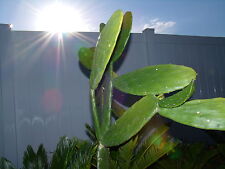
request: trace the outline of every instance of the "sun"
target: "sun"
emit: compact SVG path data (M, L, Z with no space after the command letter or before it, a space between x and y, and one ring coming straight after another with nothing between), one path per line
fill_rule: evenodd
M37 20L36 25L37 30L53 32L53 33L58 32L69 32L86 31L88 30L88 26L84 21L84 20L81 15L81 12L72 7L71 6L59 3L57 3L47 6L38 12Z

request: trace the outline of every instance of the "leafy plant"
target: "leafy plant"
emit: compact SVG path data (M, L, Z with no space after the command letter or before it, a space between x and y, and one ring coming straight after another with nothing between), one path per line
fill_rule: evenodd
M124 16L122 10L117 10L111 17L107 23L100 25L100 35L96 47L88 48L81 48L79 52L79 59L82 64L91 71L90 78L90 93L92 108L93 123L98 146L97 155L97 168L102 169L108 168L112 162L110 150L113 148L128 142L125 146L129 148L120 147L117 151L122 154L127 151L130 152L135 142L134 136L141 130L152 117L158 113L162 116L169 118L180 123L203 129L225 130L225 98L219 98L187 101L191 96L194 90L194 82L196 78L196 72L191 68L180 65L166 64L150 66L119 76L113 70L113 64L118 60L124 49L129 38L132 22L132 16L131 12L126 12ZM121 115L113 124L111 120L112 116L111 111L115 112L114 107L118 107L117 103L112 98L112 91L114 87L126 93L143 97L126 110L114 114ZM130 168L141 167L141 162L130 162L133 164ZM148 153L143 153L147 155L155 154L153 150ZM134 157L128 156L129 162ZM172 94L169 96L165 95L168 93ZM158 158L151 160L155 162ZM145 168L148 166L143 166L140 168ZM139 157L138 152L135 155ZM119 165L117 161L116 166Z
M23 169L48 169L48 164L47 155L45 150L43 146L44 145L40 145L36 154L33 149L29 144L27 147L27 149L24 153L23 162Z
M0 158L0 168L3 169L16 169L12 163L6 159L1 157Z
M154 164L152 168L155 169L205 169L209 169L214 168L218 169L220 168L224 168L225 164L224 159L220 153L220 150L217 149L219 149L221 145L211 146L198 143L194 143L196 144L181 144L174 149L169 155L156 162L156 164Z
M96 153L96 146L93 144L87 141L80 140L74 137L75 138L70 139L66 137L62 137L57 145L57 147L53 154L52 159L50 163L48 163L47 154L45 149L43 145L40 145L36 153L29 144L26 150L24 153L23 162L23 167L20 169L81 169L79 168L86 169L91 169L89 168L96 166L95 162L92 162L94 157ZM16 169L12 163L6 159L4 158L0 158L0 169Z
M91 164L92 159L95 154L96 149L94 145L86 141L81 141L75 138L71 139L69 139L66 137L62 137L57 145L56 151L54 152L51 163L50 168L51 169L72 169L77 168L90 169L92 162Z
M144 169L153 164L170 151L179 143L165 133L169 128L163 125L151 128L150 133L147 137L143 137L142 132L148 123L151 123L156 114L169 118L180 123L203 129L225 130L225 98L219 98L188 101L194 90L194 82L196 78L196 72L191 68L180 65L167 64L148 66L123 75L119 76L113 71L113 65L120 57L126 45L130 35L132 20L132 15L130 11L123 14L122 10L117 10L111 17L106 24L100 24L100 35L96 47L88 48L81 48L79 52L79 57L80 61L85 67L91 71L90 78L90 93L94 130L91 126L87 125L88 132L95 144L79 140L75 138L71 139L62 136L53 155L51 163L48 163L46 151L41 144L36 153L30 145L24 154L23 165L23 169L72 169L76 168L89 169L93 167L100 169ZM127 109L122 108L112 97L114 87L123 92L142 97L139 100ZM214 156L217 152L214 151L203 154L198 167L201 168L205 166L205 162ZM0 168L7 169L14 169L15 167L7 160L1 157L0 162ZM196 161L202 147L199 146L191 148L194 155L190 157L190 161ZM170 165L169 161L161 161L157 167ZM118 117L112 123L112 111ZM186 168L192 168L194 163L188 163ZM223 151L219 153L224 155Z
M170 151L176 146L178 142L173 140L173 138L169 137L167 133L168 128L164 125L158 128L155 128L154 132L153 130L151 134L151 135L144 139L144 140L140 142L139 135L136 136L125 144L121 146L119 146L110 150L110 161L112 168L113 169L117 168L118 169L141 169L146 168L155 162Z

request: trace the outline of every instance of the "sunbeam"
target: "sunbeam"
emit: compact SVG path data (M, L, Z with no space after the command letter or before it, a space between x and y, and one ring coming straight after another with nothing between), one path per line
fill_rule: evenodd
M84 22L84 18L82 16L82 12L72 7L58 2L51 5L47 6L38 12L38 14L36 24L38 30L41 30L53 32L71 32L84 31L88 31L88 25Z
M52 4L49 4L42 8L35 6L27 2L23 2L27 8L29 8L36 17L35 23L35 30L39 32L29 32L33 35L25 38L19 38L16 44L17 48L22 50L16 51L17 55L14 59L18 59L21 62L26 61L28 64L24 67L28 72L36 65L39 58L42 57L44 61L48 59L48 64L52 65L55 72L54 77L56 77L60 74L61 68L65 65L66 61L66 54L64 48L64 38L67 42L67 38L73 38L82 40L78 43L87 43L91 45L95 44L96 40L89 38L84 34L78 32L90 31L89 26L86 22L88 21L86 16L84 17L85 14L82 9L78 9L75 7L80 5L78 4L72 7L68 4L56 2ZM32 57L28 57L28 53L32 53ZM51 46L51 48L48 47ZM51 57L48 56L51 55Z

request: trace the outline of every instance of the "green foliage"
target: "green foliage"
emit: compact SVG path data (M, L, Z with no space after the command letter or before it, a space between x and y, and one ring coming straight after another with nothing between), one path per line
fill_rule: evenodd
M221 98L202 100L197 100L186 102L192 95L194 91L194 82L196 78L196 73L192 68L180 65L166 64L160 65L148 66L120 76L113 72L113 64L122 54L129 39L132 23L132 13L127 11L123 17L122 11L118 10L112 16L106 24L100 24L100 34L95 50L85 49L87 51L85 56L82 47L79 52L80 62L91 71L90 82L90 88L93 118L94 125L98 147L97 165L100 168L146 168L151 165L168 152L178 143L169 137L160 137L164 134L163 130L157 129L156 136L152 135L145 142L140 149L135 144L140 144L135 138L140 136L140 131L149 120L157 113L163 116L184 124L200 128L207 129L225 130L225 99ZM123 92L136 95L143 97L126 110L114 100L112 98L112 92L113 86ZM111 124L111 110L117 118L115 122ZM109 153L113 157L109 158Z
M79 59L83 66L84 65L87 69L91 70L93 60L93 56L95 49L94 47L90 48L87 48L83 47L79 49L79 53L78 56L79 54Z
M116 121L103 136L101 140L100 140L103 145L108 146L115 146L123 143L129 139L137 133L153 116L157 111L157 98L151 95L149 95L142 98L142 99L137 102L125 112L123 116Z
M111 17L106 24L100 24L100 35L96 47L90 48L81 48L79 51L79 60L84 66L91 71L90 78L90 88L91 104L94 129L88 125L86 125L88 133L93 139L95 144L79 140L75 138L69 139L65 137L61 138L53 155L50 166L47 161L47 156L43 146L40 146L36 154L30 145L24 154L23 169L89 169L94 166L100 169L145 169L154 163L174 149L178 142L172 138L167 133L168 128L164 125L160 127L155 127L154 122L148 136L143 137L142 130L149 121L158 113L162 116L169 118L180 123L199 128L206 129L225 130L225 98L219 98L188 101L194 90L194 81L196 78L196 72L191 68L180 65L166 64L160 65L148 66L120 76L113 72L113 64L122 54L125 48L129 38L132 24L132 16L131 12L126 12L124 16L122 10L117 10ZM169 160L160 161L153 167L168 169L176 169L178 165L183 169L202 169L209 160L218 154L217 150L205 152L203 154L201 145L188 147L192 154L185 150L181 160L179 152L171 157L171 159L178 159L174 164ZM113 99L113 86L123 92L143 97L126 110ZM13 165L5 159L0 158L0 168L7 169L14 169ZM112 110L117 117L116 121L112 122ZM172 96L167 97L167 93ZM175 94L170 92L176 92Z
M210 169L214 168L217 169L221 168L222 169L225 165L224 159L220 156L218 149L215 147L210 147L202 144L196 143L198 144L182 144L178 146L167 156L166 156L157 162L152 168L155 169Z
M102 31L105 26L104 22L103 24L102 22L99 26L99 31L102 32Z
M90 125L86 123L85 125L87 134L92 141L95 142L97 141L96 134L94 130Z
M109 129L111 122L111 118L112 94L113 87L112 84L112 72L113 74L112 68L112 64L110 64L109 67L105 73L104 79L103 79L101 84L97 93L98 106L98 110L102 116L100 117L101 119L101 134L103 134Z
M108 169L110 168L110 164L109 161L110 163L110 158L109 149L100 144L98 145L97 160L97 168L100 169Z
M117 42L116 46L114 50L113 56L112 57L112 61L114 62L119 59L119 58L123 52L124 48L125 48L129 38L132 26L132 14L131 12L127 12L124 14L123 21L121 29Z
M96 146L94 146L88 142L86 141L81 141L83 142L79 142L77 146L76 145L77 149L76 152L73 154L71 163L69 168L71 169L76 168L90 169L92 164L92 159L95 154L96 150Z
M200 169L207 168L207 162L214 158L224 158L224 145L218 145L219 149L209 150L205 152L202 145L192 145L181 151L175 150L168 158L160 159L174 149L178 142L172 138L167 134L168 127L162 125L157 127L153 124L147 136L142 133L145 126L153 117L157 113L180 123L199 128L206 129L225 130L225 98L219 98L188 101L193 93L194 89L194 82L196 78L196 72L191 68L180 65L166 64L160 65L148 66L120 76L113 72L113 63L119 59L123 52L129 39L132 25L132 12L127 12L123 15L122 10L116 10L107 23L100 24L100 35L96 47L88 48L83 47L79 51L79 59L82 65L91 71L90 78L90 89L91 101L94 129L90 126L86 125L87 131L89 135L93 139L95 144L73 138L62 137L57 145L57 147L53 154L51 163L49 164L47 158L47 154L42 144L40 145L36 153L30 145L24 153L23 164L23 169L88 169L96 167L99 169L144 169L150 166L160 169L176 169L180 168L185 169ZM141 96L143 97L135 103L129 108L125 109L113 99L113 87L130 94ZM0 158L0 169L15 169L11 162L3 158ZM112 124L112 111L118 117ZM224 167L225 164L221 163L220 168ZM168 93L170 96L166 97Z
M129 141L125 144L116 148L112 149L110 154L112 159L111 162L112 163L114 168L112 169L145 169L171 150L176 146L178 142L168 137L167 133L168 127L167 127L163 125L159 128L155 128L150 131L152 135L150 135L143 140L140 139L139 135L138 135Z
M49 165L47 158L47 154L43 145L40 145L36 153L30 145L27 146L27 150L24 153L23 161L23 165L22 169L82 169L89 169L93 166L97 166L92 162L96 152L96 145L93 144L86 141L83 141L76 138L69 139L66 137L62 137L57 145L57 147L53 154L52 159L52 160ZM0 169L16 169L11 162L3 158L0 158Z
M172 108L177 107L181 105L185 102L191 97L193 93L195 88L194 85L194 81L192 81L188 86L182 89L182 90L175 94L171 96L159 101L159 106L165 108Z
M111 17L100 34L94 54L93 64L92 65L92 69L90 77L90 85L92 89L96 89L97 88L100 81L101 80L107 65L113 52L113 50L116 44L118 36L119 36L120 30L122 23L123 18L123 14L121 10L117 10Z
M153 95L172 92L183 88L187 86L190 82L196 78L196 72L192 69L188 67L178 65L166 64L164 65L160 65L150 66L143 68L137 70L118 77L113 80L113 85L118 89L124 92L135 95L142 95L155 94Z
M180 123L199 128L206 129L225 130L225 99L223 98L213 98L215 99L194 100L185 103L179 107L174 108L170 109L164 108L160 108L159 114L163 116L171 119Z
M0 158L0 169L16 169L12 163L6 159L1 157Z
M57 145L56 151L55 151L53 155L52 160L50 167L50 169L70 169L77 168L90 169L93 156L94 156L96 147L94 146L90 143L85 141L81 141L75 138L71 139L69 139L66 137L62 137Z
M70 165L69 163L71 162L73 154L76 150L76 148L77 140L73 140L72 142L67 138L66 137L62 137L57 145L56 151L54 152L51 163L50 168L51 169L65 169Z
M112 102L112 110L113 114L117 117L121 117L126 111L126 109L124 108L118 103L114 100Z
M44 145L40 145L36 154L33 149L29 144L27 147L27 149L24 153L23 162L23 169L48 169L48 164L47 155L45 150L43 146Z
M168 129L168 127L164 126L158 127L160 128L155 129L154 133L143 142L142 145L134 159L134 163L133 165L135 169L139 169L139 168L143 169L146 168L151 165L158 160L163 156L169 152L174 149L174 148L178 143L178 141L177 141L172 138L166 133Z
M135 150L138 144L138 137L135 137L125 144L114 150L111 150L111 156L112 160L117 166L117 168L126 169L127 169L131 168L131 164L134 158L135 154Z

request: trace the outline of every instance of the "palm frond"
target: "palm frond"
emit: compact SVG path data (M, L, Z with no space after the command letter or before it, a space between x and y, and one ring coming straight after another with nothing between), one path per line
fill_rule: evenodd
M43 146L44 145L40 145L36 154L35 152L31 146L29 145L28 144L27 149L24 153L23 162L23 169L48 169L48 165L47 156L46 152Z
M76 150L76 145L75 142L73 142L75 145L71 145L70 140L66 137L61 137L60 140L57 145L55 152L53 154L52 160L51 162L50 169L66 169L71 159L71 152L77 151Z
M111 155L112 159L116 165L118 167L116 168L125 169L129 169L131 164L132 159L133 161L134 155L134 151L137 145L137 143L138 137L134 137L134 138L130 140L130 141L123 145L118 148L112 149L111 151Z
M156 165L153 166L153 169L191 169L201 169L212 168L213 165L215 169L219 161L217 158L218 152L216 149L207 147L203 144L196 143L194 144L187 144L181 145L176 147L174 151L172 152L166 157L158 161Z
M164 125L158 128L155 128L155 130L141 145L138 149L136 153L135 157L132 163L132 165L134 169L138 169L139 168L144 169L151 165L164 155L168 153L170 151L174 149L174 148L178 143L178 141L176 141L172 138L166 134L166 132L168 129L169 128Z
M97 141L96 134L94 128L93 128L88 124L86 123L85 125L87 134L93 142L96 142Z
M78 140L78 139L74 137L75 138L70 139L66 137L62 137L57 145L56 151L54 152L51 164L50 169L74 169L79 168L88 169L90 168L92 163L91 162L96 150L96 146L86 141Z
M200 155L199 154L200 158L198 157L195 163L194 169L205 169L206 164L214 157L218 154L218 151L215 149L210 149L212 150L204 151L204 154L202 151Z
M37 162L39 169L43 169L41 168L45 169L48 169L48 159L46 151L43 145L44 144L41 144L38 149L37 154Z
M15 167L10 161L5 158L0 157L0 169L17 169Z
M96 152L96 149L97 147L90 143L86 141L79 141L77 145L77 148L75 152L71 154L72 156L73 161L71 162L70 167L71 169L75 168L90 169L92 164L92 159Z
M25 169L34 168L36 165L36 155L33 149L29 144L27 147L27 149L24 153L23 160L23 169Z

